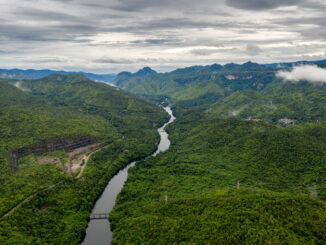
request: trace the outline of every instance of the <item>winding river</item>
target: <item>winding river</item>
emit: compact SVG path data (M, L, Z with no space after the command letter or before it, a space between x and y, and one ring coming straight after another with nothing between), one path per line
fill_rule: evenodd
M118 195L122 189L128 177L128 170L136 164L136 162L131 162L128 166L123 169L109 181L109 182L101 196L96 203L93 209L92 213L110 213L114 207L116 199ZM107 245L111 243L112 238L112 234L109 221L106 219L98 219L96 220L90 220L86 231L86 235L82 245ZM160 142L153 156L155 156L159 153L167 150L170 146L170 142L168 138L168 134L165 130L166 126L173 122L176 118L174 117L172 112L171 107L167 106L163 108L170 116L170 120L161 127L158 131L160 135Z

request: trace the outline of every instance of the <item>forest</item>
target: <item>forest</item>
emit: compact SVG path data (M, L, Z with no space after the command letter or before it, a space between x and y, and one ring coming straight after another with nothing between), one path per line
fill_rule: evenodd
M128 180L118 199L117 204L110 216L114 236L111 244L325 244L326 230L326 171L326 126L325 122L326 108L326 87L324 83L315 84L305 81L294 82L282 80L275 76L278 69L276 66L265 66L249 62L241 65L234 64L205 66L197 66L176 70L169 73L155 73L147 68L133 74L120 73L114 82L122 88L147 98L167 98L172 102L177 120L167 128L172 145L168 151L139 162L130 172Z
M0 245L326 245L326 0L44 0L0 0Z
M123 89L132 93L149 98L155 97L167 97L173 104L176 108L177 112L183 110L196 110L205 111L208 113L225 117L240 117L245 119L250 117L276 123L280 120L286 118L299 122L304 121L312 121L325 120L326 110L325 106L326 90L325 83L317 85L306 81L301 81L297 84L279 79L275 75L280 68L273 66L267 66L251 62L248 62L241 65L231 63L223 66L216 64L208 66L197 66L180 69L166 73L154 73L152 70L144 69L134 74L123 72L117 75L114 83ZM291 68L281 68L289 70Z
M81 75L51 75L42 79L23 81L0 80L0 105L1 109L0 118L0 164L1 168L0 183L0 244L76 244L80 242L87 225L89 214L96 199L101 193L107 182L115 173L132 160L143 157L154 151L158 140L158 136L156 130L167 118L162 109L151 103L136 98L105 84L92 81ZM70 137L75 135L96 137L101 147L99 151L92 156L81 178L76 178L76 174L68 175L60 164L48 163L38 163L35 156L28 154L19 159L18 169L14 171L8 166L7 153L9 148L27 147L33 144L57 137ZM63 151L45 153L42 157L56 157L64 161L68 158L68 152Z
M326 143L326 123L313 124L309 123L287 128L280 127L270 123L247 121L235 118L223 118L205 114L201 112L188 112L169 127L170 136L173 144L170 150L156 157L139 162L130 172L128 182L119 196L118 202L110 216L112 222L114 235L112 244L323 244L325 236L325 221L326 178L325 173L326 157L325 153Z
M133 160L139 160L135 166L129 170L129 177L109 217L113 234L112 244L324 244L326 217L326 161L325 84L312 84L305 80L295 83L280 80L274 76L277 68L263 66L249 62L242 65L233 64L191 67L161 74L147 68L135 73L120 73L115 82L117 87L93 81L79 74L66 75L54 74L41 79L17 81L0 79L0 120L0 171L0 244L77 244L81 242L94 203L110 179L121 169ZM74 160L67 149L45 152L40 155L29 152L19 157L17 170L12 168L8 162L8 152L54 141L61 137L68 139L87 137L96 140L95 151L85 154L89 156L86 169L67 172L66 163ZM170 150L153 157L147 157L155 151L159 136L156 129L168 120L168 115L158 105L171 103L177 120L167 128L171 142ZM40 163L40 159L51 159L54 161Z

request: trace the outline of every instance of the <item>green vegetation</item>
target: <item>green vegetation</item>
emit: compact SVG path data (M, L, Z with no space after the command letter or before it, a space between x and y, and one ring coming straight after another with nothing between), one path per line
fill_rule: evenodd
M324 244L326 235L326 122L326 85L313 85L304 81L297 83L284 82L275 78L276 67L268 67L249 62L242 65L234 64L190 67L163 74L159 74L147 67L134 74L126 72L120 73L114 83L125 90L156 102L171 100L178 118L168 129L172 144L169 150L156 156L140 161L131 169L129 178L110 217L114 234L112 244ZM78 244L85 229L89 213L95 200L112 176L129 162L150 155L155 149L158 138L156 128L167 119L167 115L158 107L105 84L94 82L80 75L52 75L42 79L26 81L14 81L0 80L0 244ZM31 153L20 158L17 172L8 167L7 156L8 148L16 149L59 137L87 136L95 137L102 148L91 156L81 178L76 178L78 171L69 176L59 164L50 163L39 164ZM45 154L41 157L55 157L64 162L68 153L62 150ZM280 119L293 119L296 125L289 127L279 127Z
M252 117L269 121L276 122L280 119L287 118L295 120L298 122L325 120L326 118L326 85L315 85L307 82L303 82L296 84L289 82L274 81L274 82L267 86L265 90L259 92L251 90L238 91L223 99L211 105L211 106L207 111L210 113L226 116L238 116L244 118Z
M115 84L130 92L147 97L168 97L176 107L178 114L185 110L201 110L221 116L237 116L243 118L253 117L253 118L276 122L281 119L287 118L298 122L326 120L326 84L315 86L317 85L306 82L294 83L281 81L274 76L278 68L274 68L249 62L242 65L230 64L223 66L218 65L206 66L198 66L181 69L167 73L158 74L151 72L130 74L122 73L117 76Z
M267 67L250 62L241 65L231 64L223 66L215 64L211 66L197 66L180 69L167 73L162 73L158 74L149 71L145 72L142 70L134 74L123 72L118 75L113 83L127 91L144 96L164 96L169 97L173 104L183 108L200 109L208 108L213 103L231 94L235 91L249 89L260 91L274 79L275 68Z
M164 122L167 118L166 114L159 107L122 92L105 84L94 82L80 75L52 75L43 79L26 81L0 81L0 172L0 244L77 244L80 240L87 224L89 213L96 198L101 192L110 178L131 160L143 157L154 151L158 138L156 128ZM104 147L92 156L81 178L77 180L72 176L66 175L62 167L54 163L38 164L32 154L20 158L17 171L12 171L8 165L7 156L8 148L19 148L42 142L58 136L71 137L75 135L96 137ZM45 154L45 156L55 156L65 160L66 153L61 151Z
M301 124L290 128L283 128L264 122L247 121L235 118L221 118L200 112L186 112L169 128L172 144L170 150L157 156L140 162L132 169L128 180L111 215L114 237L113 244L323 244L325 236L326 212L326 178L325 174L326 160L326 123Z

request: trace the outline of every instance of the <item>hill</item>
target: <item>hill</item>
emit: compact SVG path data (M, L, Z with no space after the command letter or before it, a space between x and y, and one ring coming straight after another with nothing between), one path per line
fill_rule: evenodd
M187 112L169 128L173 145L171 149L155 158L150 158L137 164L130 172L128 181L118 199L118 203L110 215L114 234L112 244L171 244L199 244L206 243L213 244L217 242L221 244L258 244L262 243L281 244L323 244L325 232L326 212L325 200L326 196L325 169L326 123L312 124L304 124L290 128L283 128L264 122L247 121L235 118L221 118L197 112Z
M322 65L320 66L326 65L326 60L311 61L307 61L303 60L304 61L287 62L275 63L270 64L266 64L266 66L271 66L278 67L282 66L283 67L290 67L300 65L313 64L318 65Z
M294 83L275 80L262 91L246 90L236 92L211 105L207 111L210 113L217 114L223 116L237 116L243 118L249 118L265 120L277 123L285 119L289 119L295 123L309 121L315 121L326 120L326 84L317 85L307 82Z
M275 76L276 72L281 68L277 67L261 65L250 62L240 65L231 63L223 66L215 64L210 66L197 66L179 69L169 73L158 74L156 73L146 74L141 76L134 74L125 75L125 73L120 73L114 81L116 85L127 91L153 99L153 96L161 99L165 97L170 99L177 109L177 113L184 111L196 109L223 116L237 116L243 118L249 118L266 120L272 122L286 121L297 122L325 120L325 103L324 99L326 91L325 83L317 85L304 81L297 83L293 83L281 80ZM282 68L288 70L291 68Z
M103 83L95 82L79 74L72 75L51 75L41 79L20 81L0 80L0 130L1 134L0 145L0 165L1 169L0 180L0 244L77 244L81 239L87 224L88 216L94 201L101 192L110 178L131 160L147 155L154 151L158 138L156 128L166 120L166 116L162 109L153 104L143 101ZM88 158L87 166L81 177L77 177L82 166ZM99 151L88 157L95 148ZM8 158L9 152L14 159Z
M0 69L0 78L5 79L23 80L30 79L39 79L47 76L53 74L60 74L64 75L73 74L80 74L85 76L89 78L89 79L107 82L112 82L114 79L116 75L114 74L98 74L83 72L68 72L64 71L48 70L38 70L30 69L26 70L18 69Z
M129 92L144 96L168 97L174 103L186 108L204 108L208 106L212 103L230 94L235 91L247 89L260 90L270 83L274 78L275 68L269 68L252 62L248 62L242 65L230 64L223 66L215 64L210 66L197 66L180 69L167 73L152 73L139 76L138 73L132 74L124 72L117 75L113 83L116 85Z

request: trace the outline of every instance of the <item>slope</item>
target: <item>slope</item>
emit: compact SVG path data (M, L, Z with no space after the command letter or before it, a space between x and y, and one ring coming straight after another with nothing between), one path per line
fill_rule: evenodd
M113 244L257 244L264 243L277 244L281 243L300 244L322 244L325 234L326 210L325 201L326 197L325 168L326 127L325 123L302 124L291 128L283 128L264 122L245 121L237 118L221 118L197 112L187 112L169 128L173 145L171 149L155 158L140 162L131 171L128 181L118 199L118 203L111 214L114 236Z
M325 120L326 118L326 85L324 84L317 85L304 81L297 83L286 82L278 80L275 80L264 89L265 90L259 92L251 90L242 91L238 91L223 99L211 105L207 112L224 116L238 116L244 118L252 117L257 119L261 119L270 121L277 122L281 119L286 118L294 120L298 122Z
M233 64L228 64L224 66L215 64L210 66L197 66L180 69L167 73L141 72L142 76L138 73L133 74L124 72L117 75L114 81L115 84L125 90L139 95L146 96L153 95L161 97L168 97L174 104L178 104L182 107L189 108L204 108L235 91L247 89L261 90L274 79L274 72L276 68L268 67L250 62L241 65Z
M82 75L52 75L43 79L24 81L0 81L0 106L1 110L0 117L0 164L1 168L0 183L0 244L76 244L81 240L93 202L103 189L106 183L114 174L131 160L151 153L155 148L158 138L156 129L167 117L162 110L153 104L143 101L107 85L92 81ZM62 166L53 162L41 163L36 160L40 157L33 154L26 154L20 157L18 163L18 167L14 172L8 165L7 156L8 148L18 149L36 144L41 145L58 138L63 139L72 139L81 136L93 137L102 148L91 156L81 178L75 179L75 174L71 175L67 174ZM68 160L68 152L61 150L53 152L44 152L41 157L47 159L51 158L60 159L62 164ZM7 216L2 216L25 199L29 200Z

